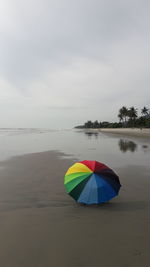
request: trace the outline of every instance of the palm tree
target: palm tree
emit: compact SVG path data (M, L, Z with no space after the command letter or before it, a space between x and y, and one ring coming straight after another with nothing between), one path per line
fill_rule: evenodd
M99 124L97 120L95 122L94 120L93 127L94 128L99 128Z
M118 118L119 116L120 121L123 121L124 118L124 124L126 124L127 120L126 119L128 115L128 110L124 105L119 111Z
M142 115L146 115L144 116L148 115L149 108L148 110L148 108L144 106L142 110L141 108L141 111Z
M123 117L121 113L120 114L119 112L118 117L121 123L123 121Z
M86 127L84 128L93 128L93 124L91 120L90 120L86 122L84 126Z
M128 116L130 119L134 127L135 123L135 119L137 118L137 109L132 106L132 108L131 106L129 110L128 111Z

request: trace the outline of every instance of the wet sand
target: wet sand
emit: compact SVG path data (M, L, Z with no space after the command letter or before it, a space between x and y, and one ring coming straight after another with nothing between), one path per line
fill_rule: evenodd
M61 159L62 154L54 151L48 152L36 153L13 158L0 164L0 266L5 267L47 267L52 266L71 267L100 267L112 267L116 266L127 267L145 267L149 266L150 258L149 250L150 230L149 224L150 220L150 196L149 192L150 184L150 168L129 166L115 170L120 177L122 185L120 195L106 204L95 206L84 206L76 204L65 192L63 184L63 177L67 169L74 161L74 159Z

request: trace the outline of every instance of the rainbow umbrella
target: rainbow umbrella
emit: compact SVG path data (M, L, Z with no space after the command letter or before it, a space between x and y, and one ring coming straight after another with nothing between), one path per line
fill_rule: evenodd
M113 170L108 167L104 164L96 161L90 161L87 160L76 163L70 167L65 175L64 182L65 187L68 194L73 197L76 201L80 203L91 204L96 204L103 203L108 201L117 195L121 186L118 176L115 174Z

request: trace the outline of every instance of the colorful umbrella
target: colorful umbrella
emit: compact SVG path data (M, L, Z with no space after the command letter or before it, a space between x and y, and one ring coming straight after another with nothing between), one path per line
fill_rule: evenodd
M76 201L80 203L91 204L97 204L109 201L111 199L117 195L121 186L118 176L114 173L114 171L102 163L95 161L89 161L85 160L74 164L74 165L70 167L65 175L64 183L67 193L73 197Z

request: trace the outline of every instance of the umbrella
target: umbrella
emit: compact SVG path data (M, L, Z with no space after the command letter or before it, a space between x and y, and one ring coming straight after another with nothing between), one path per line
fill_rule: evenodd
M81 203L90 204L96 204L103 203L108 201L117 195L121 186L119 179L119 178L115 173L114 171L104 164L96 161L90 161L86 160L84 161L78 162L71 166L65 174L64 183L67 193L74 198L77 202Z

